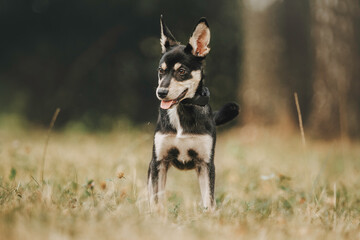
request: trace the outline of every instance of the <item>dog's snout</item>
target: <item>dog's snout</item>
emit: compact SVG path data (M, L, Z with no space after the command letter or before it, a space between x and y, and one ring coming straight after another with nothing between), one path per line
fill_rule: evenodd
M168 93L168 89L164 88L158 88L157 90L157 94L159 98L165 98L166 97Z

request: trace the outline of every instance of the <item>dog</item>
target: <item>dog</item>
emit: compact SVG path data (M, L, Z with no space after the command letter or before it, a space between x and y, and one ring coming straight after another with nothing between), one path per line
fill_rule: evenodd
M205 18L201 18L197 24L186 46L178 43L160 16L161 37L160 41L162 52L158 70L158 86L156 90L156 96L161 101L157 123L155 131L152 157L148 171L148 186L150 206L156 206L163 199L168 169L172 166L181 170L190 170L195 169L198 177L202 199L204 209L214 209L214 194L215 176L214 153L216 138L216 126L226 123L235 118L239 112L239 106L235 103L227 103L218 111L213 113L209 104L210 92L204 85L204 65L205 57L209 53L210 33L209 26Z

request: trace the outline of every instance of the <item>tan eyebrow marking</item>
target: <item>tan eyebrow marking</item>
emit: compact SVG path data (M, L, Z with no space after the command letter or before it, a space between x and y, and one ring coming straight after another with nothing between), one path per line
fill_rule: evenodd
M174 65L174 69L175 71L181 67L181 63L177 63Z
M167 66L165 62L164 61L161 65L161 68L164 70L166 70Z

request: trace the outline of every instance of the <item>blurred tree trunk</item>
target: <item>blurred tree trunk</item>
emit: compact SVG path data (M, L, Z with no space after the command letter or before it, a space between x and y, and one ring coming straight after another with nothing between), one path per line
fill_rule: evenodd
M360 9L358 0L315 0L311 2L313 24L312 31L315 54L315 63L313 89L314 93L312 101L313 108L309 120L309 124L313 134L319 137L347 137L352 135L359 134L360 114L359 93L360 95L359 74L359 51L358 47L359 43L356 37L359 27L356 23L358 19Z
M285 96L285 92L282 83L283 76L284 40L281 33L282 9L282 4L276 0L267 0L259 1L245 0L243 6L244 49L244 63L242 71L243 77L240 94L242 101L242 117L245 124L251 123L265 125L283 124L289 122L289 104Z

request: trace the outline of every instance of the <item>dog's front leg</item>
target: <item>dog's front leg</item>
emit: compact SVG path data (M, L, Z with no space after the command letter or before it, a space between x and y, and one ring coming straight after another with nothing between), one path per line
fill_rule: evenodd
M203 207L207 210L213 210L214 208L214 195L215 175L215 167L213 162L208 163L203 162L197 166L197 173L200 187L201 195L202 195Z
M159 203L163 203L163 201L165 197L165 189L167 173L169 165L166 161L163 160L157 161L154 157L150 163L148 173L148 188L150 204L151 209L152 209Z

